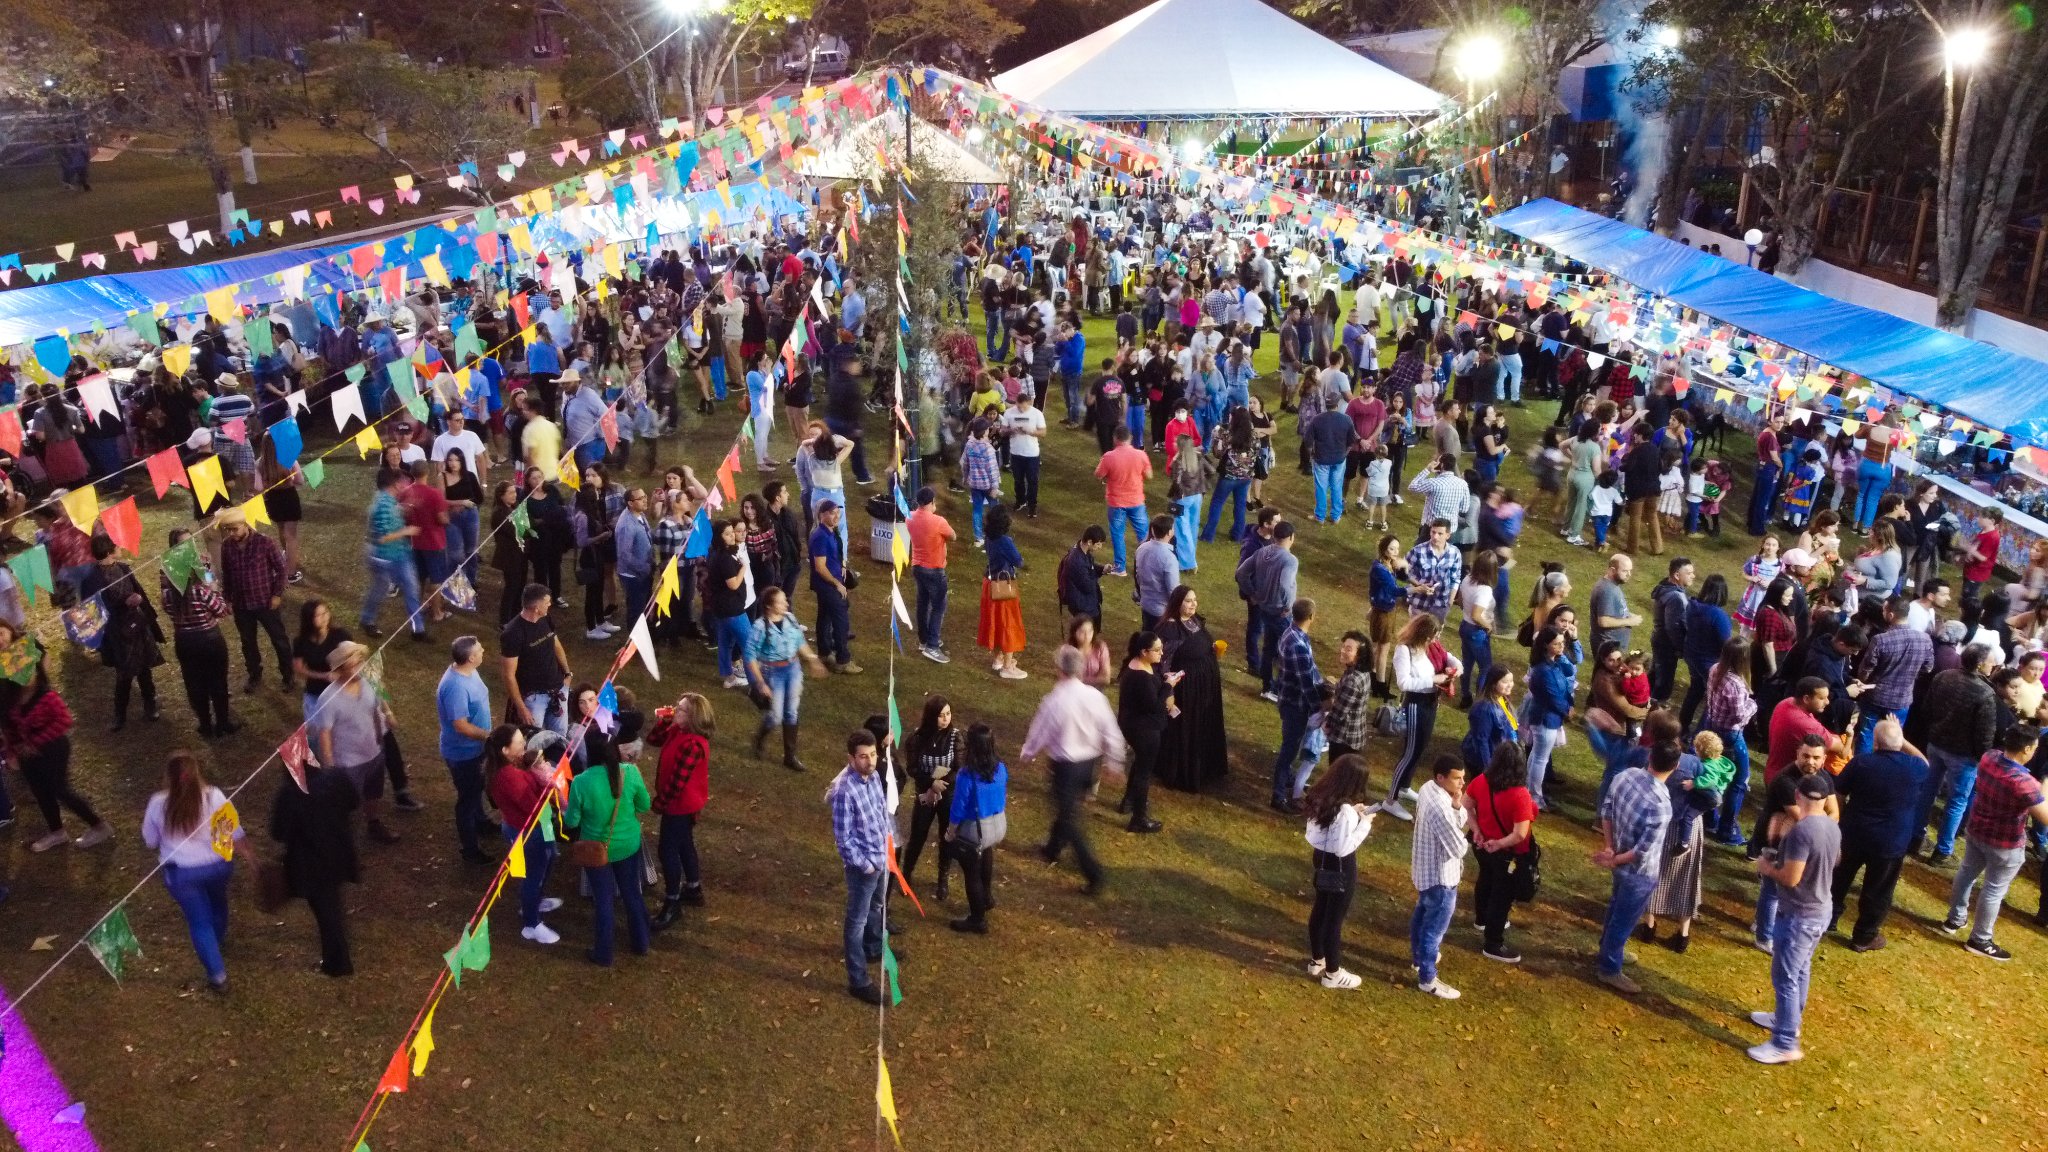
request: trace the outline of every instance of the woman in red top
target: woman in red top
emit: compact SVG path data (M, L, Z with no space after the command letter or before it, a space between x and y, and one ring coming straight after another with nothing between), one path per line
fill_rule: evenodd
M1798 626L1793 617L1796 586L1793 578L1778 576L1768 587L1756 617L1755 634L1752 650L1752 682L1761 685L1772 682L1798 640Z
M716 721L710 700L698 693L685 693L673 708L657 710L657 721L647 739L660 753L652 810L660 816L659 856L665 887L664 906L651 923L657 932L678 920L683 905L703 906L699 859L694 841L695 819L708 800L709 742Z
M49 684L39 656L32 678L26 686L0 679L0 747L28 785L50 830L45 836L31 843L30 850L41 854L70 840L63 823L62 810L68 809L89 826L76 842L79 847L91 847L112 838L112 830L86 799L73 790L69 780L70 738L75 719L63 699ZM11 647L17 639L14 629L0 622L0 649Z
M1509 912L1519 886L1518 876L1534 863L1530 855L1536 808L1526 783L1526 767L1519 747L1511 743L1498 744L1484 773L1466 786L1462 801L1470 816L1480 869L1475 892L1478 922L1484 933L1483 955L1504 963L1519 963L1521 956L1506 944L1505 935Z
M551 794L551 764L530 755L521 728L503 723L489 733L484 744L483 763L488 795L500 814L502 831L509 846L524 837L525 876L520 891L523 939L546 945L558 942L560 935L540 920L542 915L562 905L560 898L541 898L558 850L549 836L533 833L542 819L552 819L541 810Z

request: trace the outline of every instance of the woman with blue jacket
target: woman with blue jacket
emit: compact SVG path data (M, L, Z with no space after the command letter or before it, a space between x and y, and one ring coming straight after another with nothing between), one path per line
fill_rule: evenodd
M1685 618L1685 632L1681 653L1689 671L1689 682L1682 705L1680 720L1685 731L1692 731L1695 714L1705 697L1708 675L1732 633L1732 622L1725 608L1728 595L1726 578L1717 573L1707 577L1701 588L1688 605Z
M982 934L987 932L985 916L994 903L992 896L994 849L1006 835L1007 767L997 758L992 730L987 724L977 723L967 731L964 758L956 777L945 850L961 866L969 905L969 916L951 921L952 930Z
M1562 738L1564 726L1575 717L1573 702L1576 683L1576 665L1571 658L1569 637L1556 628L1546 627L1537 634L1532 645L1532 664L1529 672L1531 749L1527 764L1527 786L1539 810L1547 810L1544 785L1549 759Z
M1468 732L1460 746L1469 776L1476 776L1484 770L1498 744L1520 744L1520 727L1509 699L1513 686L1513 671L1501 665L1492 665L1481 676L1479 694L1470 708Z

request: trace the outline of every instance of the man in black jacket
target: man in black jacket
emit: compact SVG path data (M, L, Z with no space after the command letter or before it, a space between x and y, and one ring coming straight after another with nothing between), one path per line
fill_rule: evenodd
M1934 717L1928 731L1928 757L1932 771L1923 794L1923 811L1931 810L1939 831L1928 863L1936 866L1950 861L1956 835L1969 806L1979 762L1996 738L1998 699L1988 677L1998 666L1988 645L1972 644L1963 649L1960 667L1936 674L1923 701L1915 701L1915 708L1925 708ZM1924 836L1924 827L1916 829L1908 853L1917 855ZM1946 803L1938 808L1933 806L1938 789L1946 790Z
M1675 557L1669 563L1666 578L1654 587L1651 598L1653 609L1651 692L1654 701L1668 702L1674 689L1675 675L1685 635L1685 621L1689 600L1689 589L1695 577L1694 564L1686 557Z
M1100 578L1105 568L1096 562L1095 557L1107 540L1107 533L1100 525L1090 524L1083 532L1076 544L1062 559L1057 579L1059 601L1064 611L1071 617L1087 617L1093 620L1098 637L1102 632L1102 598Z
M776 532L777 556L777 584L786 591L793 589L802 565L803 546L808 534L791 505L786 484L776 479L763 486L762 495L768 506Z

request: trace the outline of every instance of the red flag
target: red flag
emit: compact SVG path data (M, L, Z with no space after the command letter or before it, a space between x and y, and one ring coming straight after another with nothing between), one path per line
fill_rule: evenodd
M306 729L302 723L279 749L280 756L293 780L303 792L309 792L305 780L305 767L311 757Z
M130 496L102 512L101 523L111 541L123 551L139 556L141 540L141 527L135 498Z
M171 487L175 486L190 489L191 485L182 462L176 449L166 449L149 457L147 463L148 471L154 485L156 494L159 499L163 498ZM4 414L12 417L12 412Z
M487 263L495 263L499 257L499 236L496 231L482 233L477 236L475 242L475 249L480 260Z
M885 854L888 870L898 881L905 895L909 897L921 917L925 915L923 908L900 868L893 842L893 835L885 835Z
M619 437L616 410L616 405L607 407L600 420L600 429L608 451L615 451Z
M409 1060L407 1052L402 1046L393 1056L376 1088L377 1093L402 1093L407 1090L409 1083Z
M23 429L16 409L10 408L0 412L0 448L4 448L10 454L18 458L23 448Z
M384 301L388 305L398 302L403 296L405 279L404 268L400 266L385 269L380 276L380 284Z
M718 482L727 501L737 500L737 493L734 481L734 476L741 466L738 443L735 443L717 470Z
M226 422L223 426L223 432L230 439L236 442L246 444L248 440L245 418L237 417Z
M529 298L523 293L514 293L511 297L511 304L516 318L523 329L531 325Z

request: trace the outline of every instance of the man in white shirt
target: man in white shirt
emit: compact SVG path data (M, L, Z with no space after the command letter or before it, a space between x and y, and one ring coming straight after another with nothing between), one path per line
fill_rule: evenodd
M1950 601L1951 590L1948 580L1936 578L1926 582L1920 590L1920 595L1912 601L1907 610L1906 626L1933 635L1940 624L1939 610L1947 607Z
M1047 426L1043 411L1034 406L1031 388L1020 388L1017 395L1003 415L1001 423L1007 432L1017 509L1029 518L1037 518L1038 498L1042 445Z
M1467 815L1462 806L1465 769L1456 756L1439 756L1432 769L1432 779L1419 790L1411 855L1411 880L1419 894L1411 921L1411 964L1417 971L1418 989L1445 1000L1456 1000L1461 994L1438 978L1437 968L1442 940L1454 916L1457 888L1462 878L1462 861L1468 844L1465 829Z
M1239 325L1252 347L1257 348L1260 343L1260 335L1264 328L1267 316L1265 303L1255 291L1241 290L1237 312Z
M1091 896L1099 893L1106 877L1085 838L1081 804L1095 783L1098 766L1120 775L1128 750L1112 708L1103 693L1080 679L1086 659L1079 650L1065 645L1056 654L1057 683L1040 702L1018 757L1026 763L1043 754L1049 760L1055 814L1047 843L1039 851L1046 863L1056 863L1063 849L1070 844L1087 882L1085 892Z
M446 416L446 430L437 436L432 443L429 455L437 480L440 475L443 462L451 449L461 451L470 472L475 475L480 486L488 488L488 460L484 444L476 433L466 429L466 418L460 409L451 409Z

